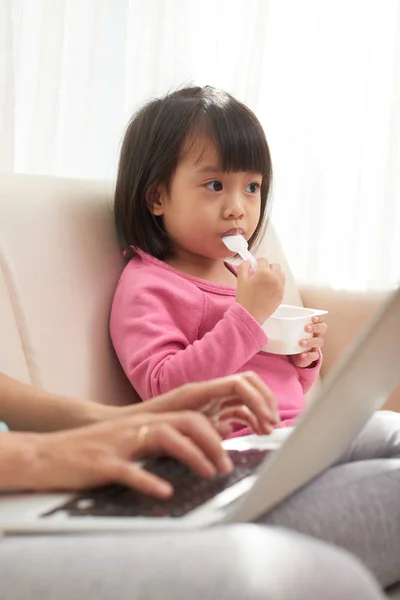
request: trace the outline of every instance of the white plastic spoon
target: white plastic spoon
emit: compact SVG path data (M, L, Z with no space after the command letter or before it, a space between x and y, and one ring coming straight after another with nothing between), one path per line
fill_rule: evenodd
M255 257L251 253L248 249L248 244L246 240L243 236L238 234L239 235L230 235L221 237L222 241L229 250L236 253L240 255L243 260L251 260L252 269L255 271L257 267L257 261Z

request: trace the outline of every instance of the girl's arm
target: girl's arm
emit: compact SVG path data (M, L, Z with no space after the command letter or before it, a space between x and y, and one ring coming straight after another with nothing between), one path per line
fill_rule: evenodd
M299 379L305 394L308 391L318 376L322 361L322 355L321 350L324 343L324 337L327 331L327 325L324 320L324 316L318 316L313 318L312 323L307 324L304 331L309 334L312 333L312 337L308 339L300 340L304 350L301 354L291 356L290 360L296 367Z
M135 286L135 291L127 283L118 287L114 299L111 316L110 329L114 347L127 376L142 399L148 399L189 382L202 381L235 373L267 344L267 336L255 319L238 303L234 302L212 329L199 340L199 329L207 312L205 295L191 284L178 287L161 280L150 285Z

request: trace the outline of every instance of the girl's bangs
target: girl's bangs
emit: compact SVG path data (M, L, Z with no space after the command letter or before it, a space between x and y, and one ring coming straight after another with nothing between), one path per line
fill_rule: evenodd
M193 129L194 137L206 135L214 144L220 160L220 168L224 171L259 173L268 179L270 172L270 160L269 151L264 131L255 116L243 106L239 106L228 103L221 105L210 103L197 117Z

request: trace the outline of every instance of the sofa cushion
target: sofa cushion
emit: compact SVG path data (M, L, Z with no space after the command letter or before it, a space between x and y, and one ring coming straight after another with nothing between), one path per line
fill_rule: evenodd
M79 395L109 403L126 403L136 399L116 359L109 340L108 323L111 299L123 265L122 257L115 237L112 214L112 189L103 182L72 180L38 176L0 175L0 313L2 336L0 362L0 369L9 374L47 389L73 395Z

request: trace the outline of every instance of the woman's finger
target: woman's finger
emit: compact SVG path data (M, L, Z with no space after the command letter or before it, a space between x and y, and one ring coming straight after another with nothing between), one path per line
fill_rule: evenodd
M205 408L207 409L200 411L211 419L218 418L222 411L224 411L229 408L235 408L245 406L242 400L239 396L235 395L232 395L213 401Z
M232 421L228 420L223 420L216 418L212 418L210 419L214 427L222 439L229 437L234 430L234 425Z
M173 488L171 484L163 479L153 474L136 464L129 461L119 460L110 461L107 467L107 472L109 477L110 483L119 483L135 489L147 495L153 496L162 499L169 498L173 493Z
M171 399L171 410L178 410L177 405L181 410L183 404L187 409L200 410L211 401L209 399L225 398L234 396L239 398L245 404L254 412L261 423L273 421L276 417L269 405L275 403L274 396L267 386L260 380L262 388L262 394L259 389L259 385L255 386L253 382L249 383L247 379L248 373L244 374L240 374L212 380L198 384L187 384L179 391L181 396Z
M171 450L175 452L174 456L182 460L204 476L211 476L218 470L225 473L231 469L231 463L221 445L221 438L209 418L198 412L185 410L178 412L144 414L125 422L118 438L121 456L139 457L151 455L160 451L168 453L168 448L164 447L166 443L172 444ZM171 439L171 430L178 434L180 443L178 448L176 436ZM146 435L141 438L140 431L146 428ZM185 449L192 449L189 455L185 457ZM156 439L159 432L161 439ZM179 451L179 457L175 453Z
M203 414L211 418L218 415L223 405L227 402L233 401L239 403L238 397L234 396L226 396L228 397L216 398L211 400L202 408L200 410Z
M226 438L233 430L233 423L236 422L244 423L253 429L255 433L261 435L265 433L269 433L273 428L272 424L266 424L262 429L257 418L250 410L248 407L243 404L239 398L232 398L232 399L225 401L223 405L218 411L211 415L207 415L213 425L222 438Z
M152 401L151 406L153 414L158 414L162 411L174 411L191 410L202 411L206 409L207 414L211 416L216 413L225 402L235 398L239 398L242 404L246 404L256 416L260 424L260 430L268 434L271 423L276 424L279 420L275 398L271 391L257 375L249 373L244 373L212 380L206 382L186 384L180 388ZM217 400L221 401L219 405Z
M276 397L270 389L264 382L259 375L252 371L242 373L246 380L250 382L253 387L257 389L263 400L272 409L272 413L275 418L276 423L279 423L280 419L278 408L278 403Z
M179 413L170 415L163 415L164 423L153 424L149 430L146 440L146 444L142 454L153 454L162 452L179 459L205 478L215 475L217 469L221 472L228 473L232 468L232 464L226 452L221 445L221 439L209 421L204 415L198 414Z
M242 404L245 404L257 418L259 422L260 428L266 432L269 428L271 423L276 424L279 418L276 409L276 401L274 396L270 390L256 374L251 372L247 372L231 377L231 393L240 399Z
M171 418L174 425L181 433L191 439L196 445L216 467L220 473L226 473L230 471L232 467L231 462L221 444L221 438L213 424L220 417L216 416L211 420L202 414L190 411L186 411L178 415L172 415Z
M216 404L209 408L207 412L202 411L205 415L213 418L219 416L222 410L229 408L235 408L239 406L244 406L242 399L236 395L226 396L223 400L219 400Z
M273 394L256 374L252 377L250 384L248 380L249 373L245 373L216 379L205 382L187 384L160 397L153 400L150 407L152 412L190 410L203 410L206 406L209 410L210 402L220 398L239 397L257 416L261 422L269 422L276 417L276 401Z
M255 433L259 435L266 434L270 433L273 429L273 425L271 424L267 426L262 429L257 419L251 412L247 407L242 405L243 406L237 406L230 408L225 409L221 412L219 417L218 422L227 422L234 423L239 422L251 428Z

